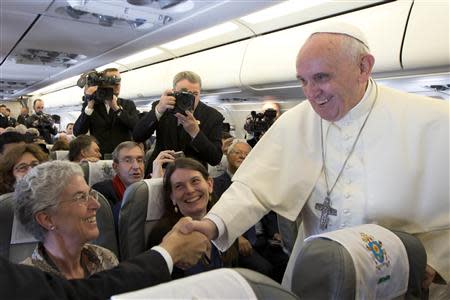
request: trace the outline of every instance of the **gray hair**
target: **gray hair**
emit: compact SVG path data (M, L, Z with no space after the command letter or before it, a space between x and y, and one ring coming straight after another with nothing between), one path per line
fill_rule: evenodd
M131 149L137 147L141 149L142 149L139 145L138 143L131 141L126 141L121 143L117 146L116 147L112 153L112 158L114 162L118 163L119 161L119 154L121 150L125 148L127 149ZM142 152L144 152L143 149Z
M361 56L371 53L368 47L363 43L359 40L351 36L346 34L336 33L327 33L319 32L311 35L308 39L309 39L314 36L320 34L329 34L338 35L340 38L340 44L342 53L344 53L356 61L360 61L358 60L362 57Z
M27 127L26 126L22 124L18 124L15 128L17 132L18 132L22 134L26 134L27 130Z
M40 133L38 129L34 128L27 128L27 133L31 134L36 137L40 136Z
M237 144L246 144L250 149L251 150L252 148L247 142L245 139L234 139L228 148L227 153L228 154L232 153L231 152Z
M173 87L175 87L178 82L185 79L192 83L196 84L197 82L200 86L201 89L202 84L200 76L194 72L190 71L182 71L175 75L173 81Z
M43 241L47 231L47 229L38 224L35 218L36 213L51 208L55 208L59 202L59 197L70 181L71 178L76 175L84 176L82 169L78 164L67 161L57 160L41 164L30 170L30 172L20 180L16 184L14 195L15 212L18 219L24 226L27 231L40 241Z

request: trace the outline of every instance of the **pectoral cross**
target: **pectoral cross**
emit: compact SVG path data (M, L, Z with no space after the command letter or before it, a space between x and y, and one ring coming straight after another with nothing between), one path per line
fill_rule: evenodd
M321 211L320 222L320 229L323 230L327 229L328 224L329 220L328 216L331 215L336 216L337 214L337 210L331 207L330 202L331 202L329 196L327 195L323 203L316 203L314 208Z

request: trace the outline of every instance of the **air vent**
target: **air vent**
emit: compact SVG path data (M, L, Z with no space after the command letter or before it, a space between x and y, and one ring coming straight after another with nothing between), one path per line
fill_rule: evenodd
M96 1L88 0L67 0L68 6L57 7L54 11L60 15L66 16L79 21L96 24L107 27L130 27L137 30L146 31L150 29L154 30L172 21L171 17L162 11L161 3L148 0L120 1L100 0ZM176 1L174 5L181 1Z
M439 92L444 91L446 91L450 89L450 84L445 84L447 85L432 85L426 86L429 88Z
M19 53L14 55L13 59L17 64L40 65L46 65L54 67L63 67L67 68L76 64L81 60L87 57L83 55L63 52L51 51L40 49L26 49Z

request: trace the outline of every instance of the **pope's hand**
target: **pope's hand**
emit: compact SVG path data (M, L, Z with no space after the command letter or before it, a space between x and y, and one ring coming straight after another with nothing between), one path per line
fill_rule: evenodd
M209 251L211 245L206 236L199 232L191 232L187 234L181 232L180 229L184 227L186 222L190 222L190 218L182 218L172 229L164 238L160 246L169 252L175 265L179 266L184 269L195 265L205 253Z
M199 221L195 220L193 220L190 218L184 218L186 221L181 224L180 223L179 230L182 232L186 234L196 231L200 232L207 236L209 240L213 240L217 238L218 234L218 230L216 225L211 220L207 219L206 218Z

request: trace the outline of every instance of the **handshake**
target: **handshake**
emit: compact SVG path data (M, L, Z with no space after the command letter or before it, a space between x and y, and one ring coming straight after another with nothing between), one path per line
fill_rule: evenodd
M184 217L173 227L171 231L164 236L163 240L159 246L163 248L171 255L174 265L182 269L186 269L196 265L199 260L204 256L209 256L211 248L210 240L213 239L217 236L217 229L214 223L206 219L200 221L196 221L189 217Z

